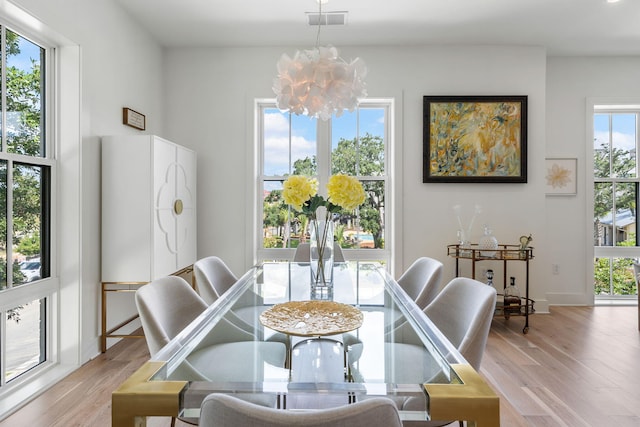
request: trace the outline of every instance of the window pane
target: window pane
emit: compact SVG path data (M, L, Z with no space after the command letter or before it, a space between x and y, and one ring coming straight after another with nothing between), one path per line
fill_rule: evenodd
M284 175L289 172L289 131L288 114L282 113L277 109L265 109L264 114L264 133L263 137L264 143L264 153L263 174L267 176Z
M263 191L264 196L263 203L263 247L268 248L278 248L283 246L284 227L286 227L286 215L287 207L282 198L282 181L265 181Z
M355 141L358 133L358 108L352 112L345 111L341 117L333 117L331 121L332 126L331 129L332 149L332 153L335 153L339 145L340 141ZM352 162L355 162L355 158L352 158ZM332 171L333 174L337 173ZM335 159L333 159L334 163Z
M610 176L610 114L594 114L594 176L597 178L605 178Z
M615 295L619 296L628 295L637 295L637 287L634 275L633 264L635 260L631 258L613 258L604 257L595 259L595 267L594 271L595 285L595 295L608 296Z
M36 156L44 156L43 136L44 126L43 111L42 107L44 86L43 81L44 75L43 71L45 50L24 38L6 29L6 110L6 124L7 152Z
M595 295L611 295L610 281L611 275L610 265L611 265L610 258L602 257L594 259L594 273L595 291Z
M384 214L385 204L385 185L384 181L365 181L363 184L367 197L364 204L359 208L360 224L363 229L372 236L372 243L374 248L381 249L385 247L384 243L385 239Z
M45 319L45 299L33 301L10 310L6 314L6 358L5 381L10 381L41 363L45 360L45 333L44 329Z
M263 175L268 176L284 176L293 172L295 168L299 168L301 174L314 175L316 158L316 120L303 116L290 115L289 113L284 113L274 108L264 109L264 146ZM288 126L291 118L291 130Z
M594 246L613 246L613 241L613 183L594 183Z
M13 250L14 262L18 268L14 264L14 284L20 284L42 279L41 259L42 213L43 204L42 167L19 164L15 164L13 170Z
M611 155L612 167L612 176L621 178L636 177L636 149L635 145L636 139L636 118L635 114L612 114L612 132L611 136L612 140L612 151Z
M385 171L384 166L385 162L384 155L384 109L373 108L369 109L362 108L356 110L352 113L345 113L342 117L333 119L332 124L332 174L344 174L364 176L383 176Z
M317 119L308 117L303 115L291 115L291 134L292 132L291 144L292 173L302 175L313 176L317 174Z
M616 246L636 246L636 205L637 195L636 193L637 183L616 183L614 186L615 190L615 200L616 214L614 219L615 229L616 230L615 237Z
M385 160L384 151L385 142L384 138L385 132L385 110L381 108L366 108L360 110L360 171L360 175L371 176L381 176L385 174Z

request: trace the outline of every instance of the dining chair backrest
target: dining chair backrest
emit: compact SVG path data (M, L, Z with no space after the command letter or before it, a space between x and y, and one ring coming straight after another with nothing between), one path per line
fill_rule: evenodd
M279 427L289 426L308 427L403 427L395 404L390 399L378 397L368 399L355 403L328 409L304 411L294 411L270 408L254 404L229 395L221 394L210 394L202 401L199 424L200 427L229 427L246 426Z
M423 311L440 292L442 288L442 282L443 264L439 261L435 259L427 257L420 257L414 261L410 267L405 271L397 281L403 289L416 303Z
M296 248L294 255L293 263L294 262L300 263L309 262L310 260L310 244L308 243L300 243Z
M300 243L296 249L294 256L293 262L301 263L302 262L310 262L310 243ZM333 250L334 258L334 262L345 262L344 254L338 242L334 242Z
M346 262L343 251L341 247L338 242L334 242L334 262Z
M195 280L195 286L197 291L207 304L212 304L238 280L222 259L216 256L210 256L196 261L193 266L193 272Z
M458 277L451 280L431 303L426 308L424 312L474 369L479 371L496 305L496 289L472 278Z
M177 276L167 276L155 280L139 288L135 294L135 301L140 318L150 354L153 356L209 306L185 280Z

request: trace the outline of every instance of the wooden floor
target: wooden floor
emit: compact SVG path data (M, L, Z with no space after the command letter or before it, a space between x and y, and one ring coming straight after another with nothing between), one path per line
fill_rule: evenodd
M481 372L501 398L501 426L506 427L533 426L556 426L577 427L584 426L613 427L640 426L640 338L637 307L552 307L551 314L536 314L530 317L530 329L527 335L522 334L524 318L518 317L494 319ZM131 339L122 341L94 360L90 362L19 411L0 423L1 427L81 426L106 427L111 425L110 406L111 392L149 357L143 340ZM170 418L155 418L148 421L150 427L170 426ZM177 421L176 426L187 426Z

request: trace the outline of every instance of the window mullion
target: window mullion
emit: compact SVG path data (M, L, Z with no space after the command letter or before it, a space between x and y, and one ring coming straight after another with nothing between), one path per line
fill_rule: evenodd
M13 237L14 233L13 228L14 223L13 220L13 172L14 162L11 160L7 160L6 204L6 212L4 213L6 217L6 272L7 288L13 287Z
M317 192L326 197L326 185L331 174L331 120L324 121L322 120L317 120L316 146L317 154L317 170L319 187Z

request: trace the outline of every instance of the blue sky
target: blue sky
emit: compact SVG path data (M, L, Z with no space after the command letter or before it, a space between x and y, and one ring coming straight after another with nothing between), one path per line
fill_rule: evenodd
M626 150L630 150L635 148L636 140L636 127L635 114L616 113L613 116L611 127L612 127L612 141L615 148L620 148ZM599 148L602 143L608 142L609 134L609 114L594 114L594 148Z
M30 71L32 67L31 59L35 59L38 63L40 60L40 47L29 41L21 37L20 36L19 41L20 54L16 56L10 56L8 59L8 66L12 66L25 71Z
M289 136L288 113L284 113L275 108L265 111L265 157L264 174L268 176L289 174ZM360 135L369 134L384 136L384 110L380 108L361 108L359 112L359 124L357 123L358 111L350 112L346 111L341 117L332 119L332 147L335 148L340 139L354 139L356 135L358 124ZM291 165L295 160L314 156L316 152L316 134L317 120L302 115L298 116L293 115L291 128Z

